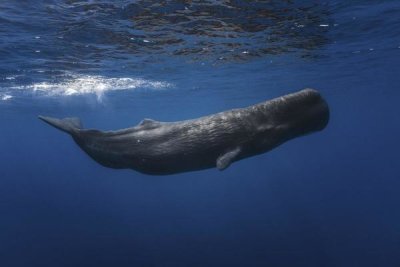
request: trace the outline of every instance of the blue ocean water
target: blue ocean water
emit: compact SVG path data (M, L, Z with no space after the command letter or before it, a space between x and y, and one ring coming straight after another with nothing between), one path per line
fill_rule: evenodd
M400 135L399 107L400 61L400 1L360 1L218 1L104 1L46 0L42 1L0 1L0 266L350 266L400 266L400 176L398 139ZM37 119L38 114L56 117L78 116L86 128L117 129L135 125L144 118L171 121L193 118L233 108L246 106L308 87L318 89L330 105L331 117L329 125L324 131L290 141L268 153L237 162L223 172L213 169L161 177L145 175L129 170L115 170L102 167L85 155L67 135L50 127Z

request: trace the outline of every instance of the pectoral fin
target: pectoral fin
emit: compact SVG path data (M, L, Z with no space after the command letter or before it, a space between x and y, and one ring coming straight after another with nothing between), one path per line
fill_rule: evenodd
M226 153L218 157L217 162L217 167L219 170L223 170L227 168L233 162L240 152L240 148L236 148L236 149L229 151Z

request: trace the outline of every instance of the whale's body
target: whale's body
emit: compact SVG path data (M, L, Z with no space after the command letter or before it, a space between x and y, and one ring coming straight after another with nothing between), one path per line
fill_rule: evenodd
M147 174L164 175L216 167L221 170L227 168L232 162L266 152L293 138L313 132L322 130L327 125L329 118L329 111L328 106L318 92L312 89L305 89L298 92L277 98L245 108L235 109L195 119L175 122L160 122L149 119L145 119L135 127L114 131L103 131L87 129L82 129L79 119L75 118L58 119L40 116L38 117L53 126L70 134L78 145L92 158L103 166L119 169L128 168Z

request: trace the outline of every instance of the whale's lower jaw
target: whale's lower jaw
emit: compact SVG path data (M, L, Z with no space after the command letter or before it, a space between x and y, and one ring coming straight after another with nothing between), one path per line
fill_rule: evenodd
M264 153L291 139L324 129L329 122L329 109L327 103L316 90L306 89L301 91L245 108L231 110L191 120L168 123L163 123L148 119L143 120L140 124L134 127L116 131L105 132L97 130L89 130L81 129L80 119L70 118L61 120L47 117L39 117L45 122L57 128L70 134L78 145L94 160L103 166L116 169L132 169L144 174L155 175L168 175L217 167L220 171L228 168L233 162Z

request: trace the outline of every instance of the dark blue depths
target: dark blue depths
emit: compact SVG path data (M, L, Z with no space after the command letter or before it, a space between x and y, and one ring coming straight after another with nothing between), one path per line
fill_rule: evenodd
M206 1L204 5L183 1L171 1L163 5L153 1L78 2L57 0L38 3L28 1L0 2L0 266L400 266L400 185L399 148L400 124L399 120L400 4L396 1L334 1L327 2L285 1ZM325 131L293 140L266 154L235 163L222 173L214 169L162 177L144 175L128 170L111 170L98 165L81 152L68 136L47 126L37 119L38 113L55 117L78 116L88 128L116 129L134 125L146 117L164 121L188 119L236 107L243 107L305 87L318 88L331 106L331 121Z

